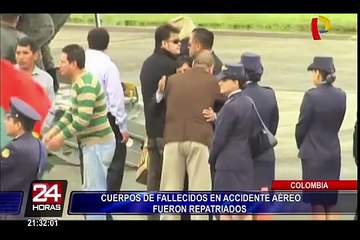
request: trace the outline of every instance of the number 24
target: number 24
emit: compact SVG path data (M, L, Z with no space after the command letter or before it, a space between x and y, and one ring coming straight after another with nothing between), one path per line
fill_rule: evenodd
M58 193L58 186L57 184L53 185L48 189L46 188L49 187L45 184L37 184L33 186L33 190L41 189L41 190L33 199L34 202L46 202L48 198L53 198L55 202L58 202L61 197L61 194Z

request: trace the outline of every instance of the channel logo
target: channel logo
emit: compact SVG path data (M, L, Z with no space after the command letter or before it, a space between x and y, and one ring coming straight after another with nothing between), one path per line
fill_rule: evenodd
M29 191L25 213L25 217L62 217L65 198L67 186L67 180L38 180L32 182Z
M322 34L327 33L330 29L331 26L330 21L328 18L321 16L317 17L319 18L312 18L311 26L312 34L314 40L321 40L320 34ZM319 21L325 24L325 29L318 30L318 23Z

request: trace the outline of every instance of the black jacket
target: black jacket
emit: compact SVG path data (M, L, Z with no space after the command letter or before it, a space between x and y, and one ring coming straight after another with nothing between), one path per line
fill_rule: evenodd
M143 64L140 75L141 87L142 94L144 106L146 135L147 134L148 138L156 138L163 137L163 133L164 129L166 108L165 107L165 101L162 101L154 107L151 107L152 99L158 88L158 83L163 75L168 76L173 75L176 71L176 57L164 50L160 49L155 49L153 54L146 59Z
M212 53L214 60L215 64L214 65L214 69L213 74L216 76L220 73L223 65L222 61L219 58L215 53L213 50Z

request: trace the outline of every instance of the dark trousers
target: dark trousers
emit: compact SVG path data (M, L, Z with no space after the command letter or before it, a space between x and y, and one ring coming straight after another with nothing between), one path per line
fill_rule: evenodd
M213 190L215 175L215 164L210 164L210 168L211 180L212 192ZM212 220L218 220L218 217L215 215L211 215L210 213L209 218L210 222Z
M184 182L184 186L183 191L186 191L184 192L188 191L188 176L186 172ZM191 215L189 214L182 214L181 216L181 220L186 221L190 221L191 219Z
M162 171L163 157L158 148L155 144L153 145L148 147L150 160L149 165L149 169L147 181L147 191L159 191ZM155 215L148 215L148 219L151 220L159 220L161 216L153 214Z
M107 116L108 117L110 124L115 135L116 142L116 146L114 156L111 164L108 170L107 181L108 191L120 191L123 179L124 171L125 167L125 163L127 152L126 144L121 143L121 142L123 138L118 126L116 125L115 121L115 117L113 117L109 112Z
M125 166L125 163L127 152L126 144L121 143L122 139L122 135L118 127L115 122L115 118L108 112L107 116L110 123L112 129L115 135L116 142L116 146L114 156L112 161L108 170L107 179L107 191L120 191L121 186L122 184ZM78 140L79 153L80 163L80 169L82 184L83 182L83 156L81 146ZM112 220L111 215L107 215L108 220Z

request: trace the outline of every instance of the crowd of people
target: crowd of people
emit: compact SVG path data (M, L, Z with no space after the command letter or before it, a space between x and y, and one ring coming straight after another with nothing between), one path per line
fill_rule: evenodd
M255 157L249 142L262 128L261 122L275 136L278 128L279 112L275 91L271 87L259 85L264 69L260 54L243 52L239 62L223 64L213 51L214 33L206 28L196 27L190 19L182 17L156 28L154 36L155 48L152 54L144 60L140 73L141 88L144 106L145 124L150 161L147 187L147 191L219 191L268 190L275 177L275 154L273 148ZM87 34L88 50L75 43L63 47L59 68L60 74L71 80L71 107L53 127L54 105L50 108L43 127L41 143L29 133L39 117L35 110L25 102L18 99L11 99L11 110L6 119L6 131L15 139L2 150L1 161L1 181L0 190L8 191L25 190L32 180L37 179L44 168L47 154L23 146L23 141L39 142L40 149L57 150L63 146L64 140L74 137L78 138L83 186L84 191L120 191L122 183L126 154L126 142L130 139L119 70L106 53L110 40L109 32L103 28L94 28ZM295 137L301 161L304 180L340 180L341 152L338 134L346 112L346 93L332 84L336 78L333 58L316 56L306 70L312 72L312 80L315 87L305 92L295 130ZM1 31L16 32L16 37L4 37L8 45L2 47L0 56L14 62L16 67L29 73L45 90L52 103L57 89L51 67L39 64L39 54L52 38L43 41L16 30L19 17L1 15ZM314 212L323 212L324 215L315 214L314 218L332 219L337 199L337 192L323 200L306 194L305 202L310 203ZM10 185L15 164L21 164L18 158L25 155L34 156L34 164L28 168L29 177L20 179L18 185ZM222 220L257 219L254 215L222 215L215 218ZM149 215L149 220L181 220L180 215ZM87 220L112 220L111 215L86 215ZM192 215L191 220L209 220L209 215ZM43 53L42 60L47 55Z

